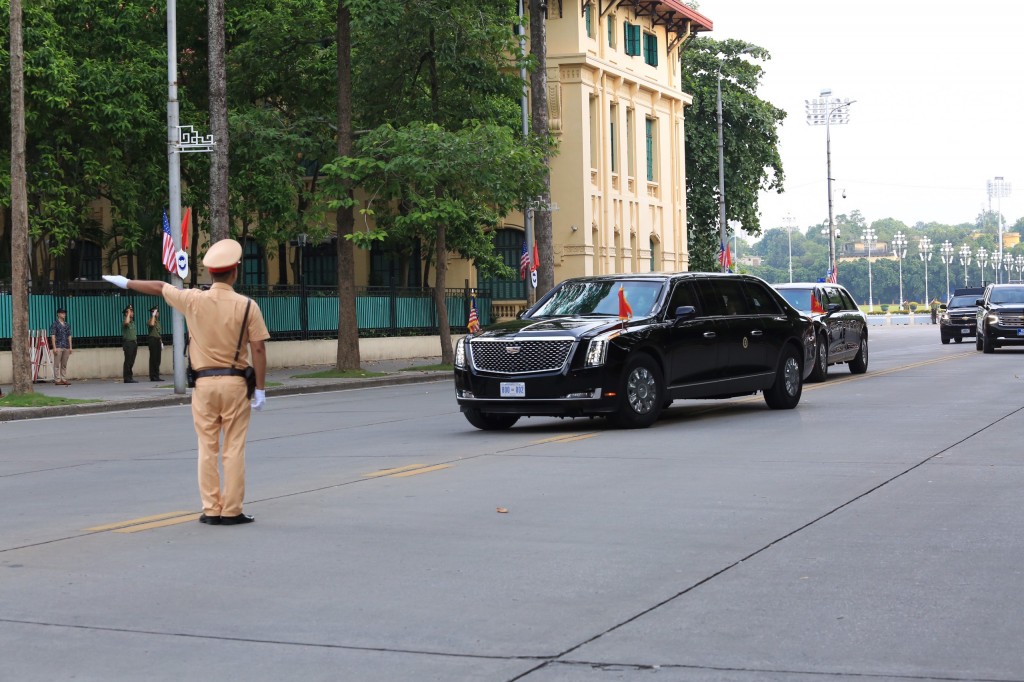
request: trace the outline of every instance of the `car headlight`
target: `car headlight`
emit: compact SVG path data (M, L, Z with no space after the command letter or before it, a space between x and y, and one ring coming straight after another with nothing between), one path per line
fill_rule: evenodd
M988 314L986 317L986 321L991 324L999 324L999 319L998 315L994 314Z
M942 322L949 322L949 317L948 313L942 313L940 320Z
M456 368L463 369L466 367L466 338L464 337L459 339L456 346L454 364Z
M608 339L592 339L589 344L585 361L585 365L589 367L601 366L605 363L607 355Z

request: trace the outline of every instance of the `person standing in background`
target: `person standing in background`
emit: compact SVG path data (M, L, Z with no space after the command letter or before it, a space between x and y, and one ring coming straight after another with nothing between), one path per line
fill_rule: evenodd
M68 360L73 351L72 342L72 331L70 325L66 321L66 309L58 308L56 312L57 319L49 327L50 345L53 352L54 385L60 385L69 386L66 369Z
M134 307L130 304L123 310L123 342L122 344L124 353L123 378L123 383L137 383L133 376L133 367L137 353L137 335L134 317Z
M150 381L162 381L163 379L159 376L160 370L162 351L162 345L161 326L159 318L159 310L158 306L153 306L149 311L150 316L148 322L149 332L147 338L149 353L149 377Z

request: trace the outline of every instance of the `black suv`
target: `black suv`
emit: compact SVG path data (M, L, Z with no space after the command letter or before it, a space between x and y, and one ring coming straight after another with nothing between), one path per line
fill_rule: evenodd
M984 297L977 299L977 327L976 348L986 353L991 353L1003 344L1017 344L1024 343L1024 284L990 284L985 290Z
M728 398L762 391L769 408L790 409L799 403L804 379L814 363L814 334L811 320L797 311L762 280L746 275L699 273L588 277L563 281L515 321L498 324L457 342L455 357L456 398L469 423L483 430L509 429L522 416L608 416L620 427L649 427L675 398Z
M867 371L869 355L868 342L868 323L866 315L861 311L845 288L838 284L826 283L786 283L773 285L789 303L814 321L816 333L816 349L814 367L809 377L810 381L822 381L826 379L829 365L847 363L852 374L859 374Z
M947 304L940 306L939 322L941 343L948 344L953 340L960 344L964 336L976 336L977 324L977 299L983 295L986 290L982 287L956 289Z

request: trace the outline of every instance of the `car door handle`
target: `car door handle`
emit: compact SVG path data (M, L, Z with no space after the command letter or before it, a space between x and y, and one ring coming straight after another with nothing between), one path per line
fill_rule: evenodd
M763 331L759 329L753 329L755 330L751 330L750 335L752 336L759 337L763 335Z
M712 331L708 331L703 334L704 338L711 339L716 338L717 334L716 333Z

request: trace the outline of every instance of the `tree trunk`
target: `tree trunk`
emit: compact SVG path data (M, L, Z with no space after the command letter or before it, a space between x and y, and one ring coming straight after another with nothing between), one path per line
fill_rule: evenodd
M546 68L546 27L545 0L530 0L530 51L536 62L536 67L531 76L531 109L533 134L545 139L549 134L548 84ZM538 283L536 293L537 299L554 287L554 264L550 182L550 159L545 157L545 164L549 167L544 179L545 188L539 197L538 208L533 212L534 220L534 231L539 253Z
M354 251L353 243L345 237L354 233L354 212L352 206L338 208L336 215L339 314L336 369L340 371L360 369L358 326L356 311ZM337 150L338 156L350 156L353 149L351 47L351 16L346 0L338 0L337 27L337 69L338 91L337 115L338 119L338 137ZM345 191L348 197L352 197L352 186L346 183Z
M441 364L453 364L454 360L450 326L446 304L446 286L447 256L445 240L445 228L443 224L439 224L436 229L436 256L434 297L437 314L441 348Z
M24 58L22 28L22 0L10 0L11 123L12 278L12 351L13 393L18 394L33 393L30 359L30 350L28 311L28 229L25 145L24 74Z
M210 131L216 144L212 152L210 167L210 226L211 244L230 237L230 223L228 209L229 143L227 105L225 51L225 17L224 0L208 0L208 31L209 105Z

